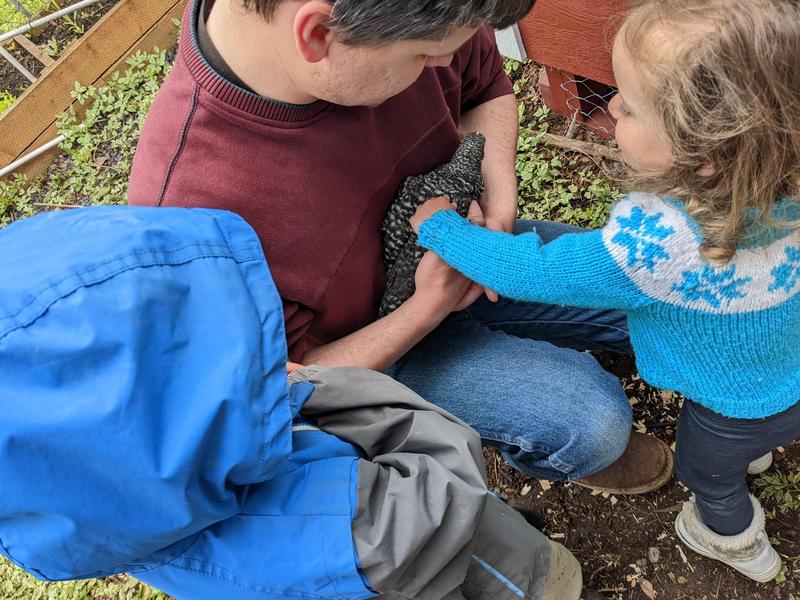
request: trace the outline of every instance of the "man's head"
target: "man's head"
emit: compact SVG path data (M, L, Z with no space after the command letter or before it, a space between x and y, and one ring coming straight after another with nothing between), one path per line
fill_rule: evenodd
M471 38L477 28L484 24L497 28L508 26L529 12L536 0L334 0L233 0L242 4L248 13L255 14L280 37L282 48L280 59L294 87L309 96L344 105L377 105L406 89L418 78L425 66L447 66L457 49Z
M336 27L341 40L354 45L381 45L403 40L442 39L449 30L486 24L496 29L504 28L518 21L531 10L536 0L334 0L330 2L332 9L331 25ZM288 0L242 0L245 7L252 9L267 19L272 18L278 6Z

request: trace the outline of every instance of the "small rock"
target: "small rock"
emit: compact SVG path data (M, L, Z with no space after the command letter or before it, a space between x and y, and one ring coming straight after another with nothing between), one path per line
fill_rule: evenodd
M648 547L648 560L652 563L658 563L660 556L660 552L659 548L655 547Z
M688 580L683 576L678 576L677 579L677 583L681 585L684 585L688 583Z
M532 488L529 484L525 484L522 488L520 494L521 496L525 496L530 492Z
M541 479L540 478L539 483L543 490L546 491L550 489L551 487L551 483L547 480Z
M654 589L652 584L646 579L642 579L639 583L640 588L647 598L652 600L656 597L656 593Z

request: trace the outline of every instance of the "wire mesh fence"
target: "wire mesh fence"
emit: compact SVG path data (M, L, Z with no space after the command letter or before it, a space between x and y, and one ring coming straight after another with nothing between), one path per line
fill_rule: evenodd
M615 122L608 109L608 103L617 92L614 87L582 77L575 77L559 84L566 98L565 104L570 113L570 117L578 125L584 126L597 135L606 138L614 137Z

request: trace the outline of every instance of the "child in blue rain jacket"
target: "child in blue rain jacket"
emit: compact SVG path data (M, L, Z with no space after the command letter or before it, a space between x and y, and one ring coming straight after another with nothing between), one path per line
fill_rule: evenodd
M360 369L304 368L288 377L281 305L256 234L240 217L222 211L104 207L45 214L13 224L0 234L0 553L42 580L100 577L124 571L179 598L366 598L379 594L399 598L578 598L581 572L571 554L548 540L486 490L479 436L470 428L382 374Z

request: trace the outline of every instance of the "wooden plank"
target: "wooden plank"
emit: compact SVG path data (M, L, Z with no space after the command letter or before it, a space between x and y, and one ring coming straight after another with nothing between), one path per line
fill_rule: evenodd
M97 81L110 65L117 63L142 36L169 11L175 6L177 0L121 0L78 41L69 47L59 61L44 71L40 77L0 119L0 164L8 164L19 156L53 123L54 117L68 107L72 100L70 95L76 80L86 85Z
M108 68L98 80L92 84L99 87L115 72L120 71L124 72L127 67L126 59L138 51L149 52L155 47L168 50L174 47L178 39L178 30L173 23L173 19L180 19L187 0L179 0L169 11L116 62ZM56 148L33 160L15 171L33 177L37 176L45 172L55 156L61 152ZM26 148L21 152L20 157L38 148L59 135L54 114L53 121L47 129L43 132ZM88 107L76 103L71 104L80 116Z
M7 50L0 44L0 56L4 59L14 68L31 82L36 82L36 77L23 65Z
M117 71L123 71L127 68L126 59L138 51L149 52L155 47L166 50L170 50L176 45L178 38L178 29L173 22L174 18L180 20L184 10L187 0L173 1L175 5L152 26L148 32L144 35L132 46L114 63L105 70L100 79L106 79Z
M43 53L39 47L24 35L21 34L14 37L13 41L19 45L46 67L50 66L56 62L50 57Z
M615 85L611 63L611 48L613 39L627 5L627 0L539 0L532 11L518 24L529 58L539 63L610 85Z

